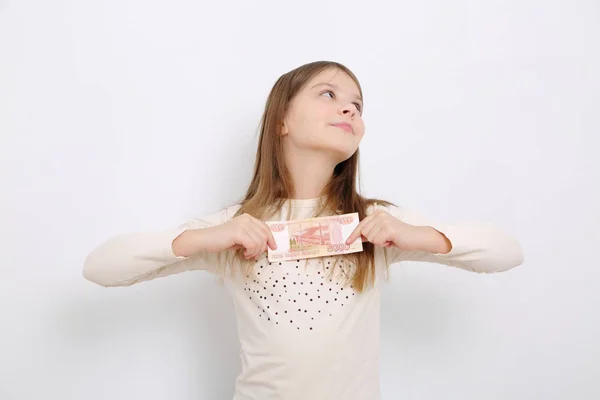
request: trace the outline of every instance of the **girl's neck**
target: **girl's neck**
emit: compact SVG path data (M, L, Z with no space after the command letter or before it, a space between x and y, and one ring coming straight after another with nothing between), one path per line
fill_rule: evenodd
M335 165L319 155L304 155L297 152L293 155L288 153L286 159L286 166L291 176L294 188L294 192L291 197L298 200L311 199L323 196L323 190L332 177Z

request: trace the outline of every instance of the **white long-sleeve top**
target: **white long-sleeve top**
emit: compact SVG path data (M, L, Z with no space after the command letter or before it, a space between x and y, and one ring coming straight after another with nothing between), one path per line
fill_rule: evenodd
M429 221L416 213L394 206L378 206L408 224L432 227L445 235L453 246L448 254L440 254L375 247L375 263L377 272L375 286L361 293L356 292L352 286L344 286L345 276L356 267L345 261L341 264L331 257L270 263L265 254L256 262L255 276L222 274L223 254L207 253L184 257L174 256L172 248L172 241L187 229L205 228L224 223L233 217L240 205L236 205L174 228L161 231L123 234L107 240L92 251L84 262L83 273L85 278L105 287L126 286L190 270L202 270L221 276L233 300L241 348L242 371L236 380L234 400L380 400L379 376L380 289L387 262L416 261L437 263L475 272L486 273L506 271L523 263L522 248L515 238L492 225L444 225ZM272 216L271 220L285 220L290 207L294 219L313 218L319 199L288 201L278 215Z

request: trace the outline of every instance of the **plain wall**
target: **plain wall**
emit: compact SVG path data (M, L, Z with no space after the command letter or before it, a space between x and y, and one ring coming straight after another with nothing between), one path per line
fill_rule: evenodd
M355 72L364 86L366 135L361 146L363 194L386 199L446 222L490 221L516 235L524 247L525 264L502 274L483 275L434 264L396 264L383 294L381 382L384 400L600 399L600 295L598 250L600 217L600 7L598 1L424 1L416 2L314 1L74 1L0 0L0 400L230 399L240 364L233 307L223 286L204 272L189 272L125 288L102 288L82 278L83 259L97 244L118 233L174 227L189 217L210 213L238 200L249 182L254 157L259 119L268 92L279 75L304 63L322 59L341 61Z

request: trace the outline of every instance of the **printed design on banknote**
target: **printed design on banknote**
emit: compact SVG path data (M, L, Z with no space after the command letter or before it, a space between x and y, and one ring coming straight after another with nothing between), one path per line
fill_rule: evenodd
M337 254L345 254L364 250L360 239L349 245L345 245L345 241L359 223L358 213L349 214L300 220L284 221L272 221L267 223L271 230L277 243L277 250L272 252L269 248L269 260L277 260L319 257Z

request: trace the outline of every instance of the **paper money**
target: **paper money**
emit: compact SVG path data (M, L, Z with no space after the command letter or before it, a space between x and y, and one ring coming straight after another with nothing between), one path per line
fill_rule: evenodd
M359 222L358 213L347 214L299 220L283 221L267 221L266 223L270 228L277 244L277 249L273 251L268 247L268 261L284 261L320 257L358 252L363 250L362 239L358 239L348 246L344 243L357 226Z

